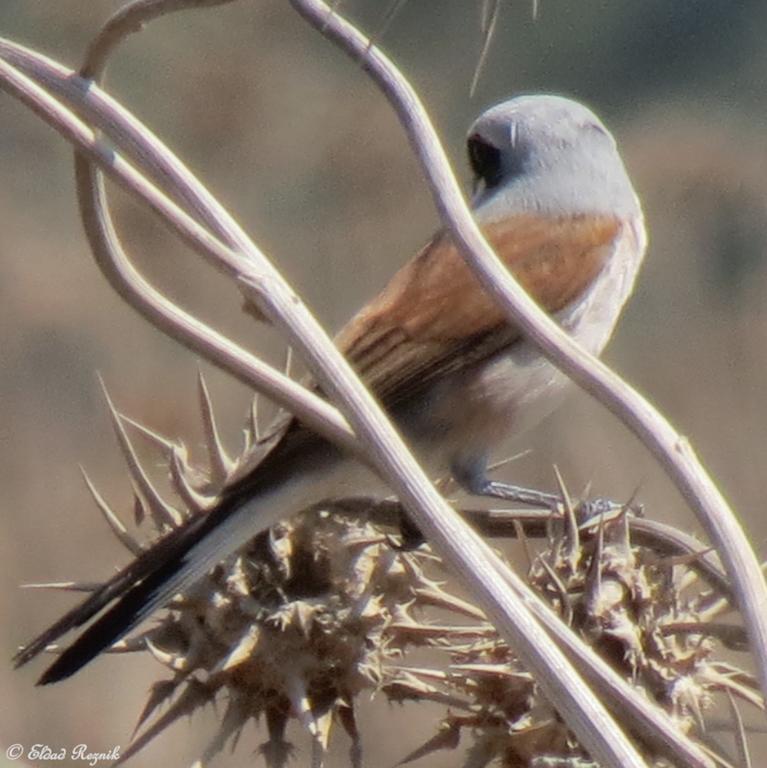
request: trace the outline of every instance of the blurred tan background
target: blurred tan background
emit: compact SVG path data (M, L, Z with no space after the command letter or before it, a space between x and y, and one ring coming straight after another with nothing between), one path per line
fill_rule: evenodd
M639 287L607 357L690 438L764 553L763 492L767 373L767 181L766 6L761 1L618 2L543 0L535 22L528 2L506 3L475 97L468 91L481 43L478 3L459 0L406 3L381 41L418 87L465 179L463 137L469 123L484 107L520 91L558 91L591 103L617 136L645 206L652 245ZM127 514L132 493L111 433L95 373L100 371L123 410L199 450L200 433L195 408L196 360L148 326L112 294L90 258L76 212L69 152L65 143L8 97L0 94L0 498L4 533L0 538L0 744L88 745L96 751L127 744L149 686L164 670L147 658L107 657L63 685L34 689L43 661L15 673L8 662L15 648L71 604L72 596L19 590L20 582L104 578L126 557L94 510L77 469L82 462L105 496ZM260 0L165 18L124 44L112 67L109 87L193 167L276 261L328 326L335 329L431 234L437 217L399 127L382 99L356 66L312 32L283 2ZM649 514L699 528L646 451L612 417L577 392L558 414L516 446L533 452L511 468L515 481L551 487L554 462L575 489L592 479L595 491L622 500L638 487ZM175 298L237 338L278 358L279 344L240 313L238 294L175 243L152 219L118 195L121 228L142 266ZM75 67L89 39L119 3L112 0L2 0L0 32ZM441 710L387 709L381 702L366 705L365 744L370 766L392 765L422 741ZM177 725L131 763L136 766L189 765L215 730L212 713ZM248 393L219 373L209 372L214 397L232 449L237 446ZM386 2L349 0L343 3L371 32L379 28ZM250 731L219 765L250 766L263 734ZM306 740L294 732L298 766L308 760ZM333 764L346 765L346 743L339 737ZM431 765L459 764L459 756L443 752Z

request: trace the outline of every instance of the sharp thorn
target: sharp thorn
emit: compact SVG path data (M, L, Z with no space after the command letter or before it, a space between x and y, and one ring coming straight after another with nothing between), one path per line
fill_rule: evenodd
M112 420L114 430L119 445L128 465L129 471L137 487L138 492L147 504L155 522L161 530L168 526L173 527L179 526L183 520L181 513L165 502L149 480L138 459L125 429L122 416L115 408L104 382L100 379Z
M206 747L201 758L196 765L205 766L209 765L213 758L223 750L228 740L232 737L231 751L235 749L244 724L248 718L249 711L237 698L230 698L226 711L216 734Z
M573 563L577 562L580 552L580 538L578 525L572 501L563 478L557 465L553 466L559 492L563 501L564 508L566 539L566 555L569 561Z
M214 486L219 488L223 486L234 469L235 463L229 456L221 441L218 431L208 388L201 369L198 373L198 390L201 415L204 430L206 447L211 471L211 480Z
M186 657L166 651L157 646L147 637L144 641L145 646L156 660L168 668L178 672L186 671L189 667Z
M185 461L181 449L177 448L171 452L170 459L170 467L171 479L173 486L181 499L189 509L197 512L209 509L212 505L213 499L210 497L198 492L191 483L188 476L188 466Z
M84 592L94 592L103 585L98 582L83 582L68 581L64 582L32 583L21 584L19 588L26 589L41 589L65 591Z
M533 453L532 449L526 449L513 455L497 461L488 466L487 471L489 473L506 466L519 460Z
M252 431L254 443L258 443L261 439L261 435L259 417L259 406L260 398L257 393L252 399L249 413L250 421L250 426Z
M146 650L145 636L141 635L140 636L121 640L115 643L102 652L106 654L113 654L132 653Z
M134 518L134 522L137 527L141 526L146 518L146 509L143 501L136 492L134 487L134 502L133 506Z
M176 443L158 433L137 421L121 413L120 418L123 423L127 424L138 432L152 443L159 449L164 452L168 452L173 449Z
M131 736L131 740L135 739L136 734L141 727L161 704L172 697L176 690L179 682L180 681L172 679L170 680L162 680L153 684L150 690L149 698L140 715Z
M96 505L106 521L115 536L132 554L137 555L143 550L138 541L128 532L126 528L97 490L88 476L83 466L79 466L84 481Z
M482 45L470 87L470 97L474 96L478 84L485 65L494 34L500 12L500 0L494 0L485 7L492 9L485 14L482 25L482 32L483 36Z
M179 697L160 718L151 725L149 729L131 743L116 762L112 764L112 768L116 768L124 763L145 746L160 733L177 720L186 715L190 715L200 707L211 700L211 694L204 684L193 679L188 682Z
M309 732L314 739L317 735L317 726L312 709L304 681L299 676L299 672L290 672L286 680L287 695L292 706L294 714L299 721Z

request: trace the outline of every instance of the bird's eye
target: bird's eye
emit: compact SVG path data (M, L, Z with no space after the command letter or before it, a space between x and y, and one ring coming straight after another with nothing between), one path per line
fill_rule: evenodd
M471 135L467 141L470 164L476 176L484 181L488 189L500 184L502 172L500 150L477 135Z

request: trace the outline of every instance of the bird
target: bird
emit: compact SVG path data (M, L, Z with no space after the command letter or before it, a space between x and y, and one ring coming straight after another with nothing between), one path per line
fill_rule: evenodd
M569 380L511 323L478 281L444 227L342 328L335 341L430 474L450 474L470 494L512 496L515 487L488 480L488 460L501 446L534 426L561 402ZM591 109L572 99L550 93L515 96L482 112L468 131L467 150L475 185L471 202L475 219L499 257L534 300L589 352L599 355L611 337L643 259L647 240L641 206L612 135ZM351 496L387 494L387 488L374 471L291 416L271 452L255 468L223 490L213 509L196 515L159 539L16 654L16 667L25 664L66 633L91 622L72 643L62 651L38 680L39 686L67 679L255 536L280 521L319 502Z

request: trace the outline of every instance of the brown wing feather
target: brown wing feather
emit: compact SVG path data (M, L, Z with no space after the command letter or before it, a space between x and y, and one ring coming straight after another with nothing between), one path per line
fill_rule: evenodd
M503 313L478 282L448 236L441 232L410 262L399 271L382 292L346 325L335 340L370 389L389 406L440 376L487 357L520 338L518 330L506 322ZM584 216L549 219L527 215L484 226L483 231L497 253L528 293L550 314L563 309L585 291L603 267L621 227L621 222L613 217Z

